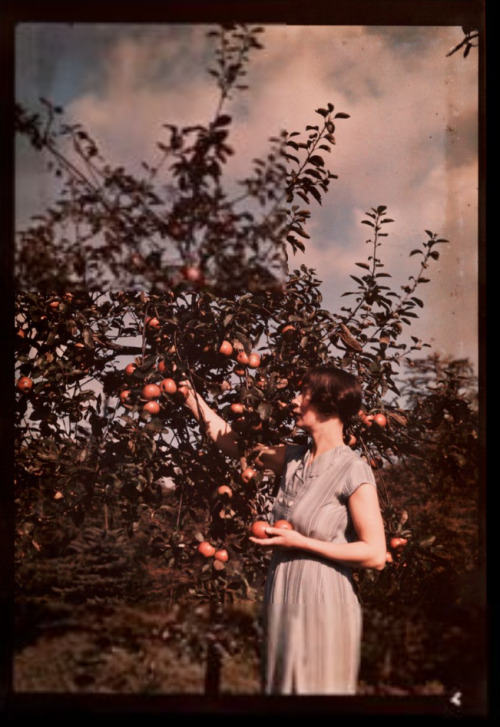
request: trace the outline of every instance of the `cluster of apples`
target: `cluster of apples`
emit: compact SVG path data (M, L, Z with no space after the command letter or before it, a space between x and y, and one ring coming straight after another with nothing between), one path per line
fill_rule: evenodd
M154 415L160 413L160 404L158 400L163 393L173 396L178 393L185 398L189 395L189 391L186 385L178 385L174 379L167 377L162 380L159 384L153 383L148 383L143 386L141 394L144 401L143 410ZM131 393L130 389L126 388L120 392L120 401L125 406L130 399ZM136 363L129 363L125 368L125 372L127 376L131 376L137 367ZM162 361L158 367L160 372L164 371L164 366Z

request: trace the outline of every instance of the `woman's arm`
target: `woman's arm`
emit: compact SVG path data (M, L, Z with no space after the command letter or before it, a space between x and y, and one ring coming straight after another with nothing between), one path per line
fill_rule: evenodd
M241 457L241 453L239 449L237 436L228 423L218 415L192 387L189 382L182 382L182 385L186 387L188 391L185 401L185 403L199 422L203 421L209 436L221 450L223 453L232 458L237 459Z
M228 423L218 415L192 387L189 382L182 382L188 391L185 403L198 421L203 420L208 434L223 453L234 459L241 458L241 453L238 445L239 439L237 435ZM285 445L270 446L266 445L260 445L256 448L259 452L254 462L259 469L269 469L280 475L283 470L285 463Z
M265 530L271 537L267 539L249 538L257 544L269 547L282 547L302 550L343 564L355 568L373 568L379 570L384 569L386 554L386 542L383 522L380 510L376 488L372 484L367 483L362 485L350 496L348 504L354 527L358 537L356 541L345 543L330 542L308 537L294 530L284 530L270 527Z

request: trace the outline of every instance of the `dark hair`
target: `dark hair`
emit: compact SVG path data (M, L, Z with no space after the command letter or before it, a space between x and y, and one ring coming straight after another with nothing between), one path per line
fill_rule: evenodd
M319 414L328 417L339 417L343 424L347 424L360 411L362 399L361 385L359 379L354 375L332 365L322 365L309 370L302 379L302 386L309 390L311 397L310 402Z

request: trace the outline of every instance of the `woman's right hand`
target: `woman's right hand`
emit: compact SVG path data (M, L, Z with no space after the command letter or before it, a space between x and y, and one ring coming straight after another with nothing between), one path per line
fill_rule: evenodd
M178 385L178 391L181 391L183 393L185 402L188 407L193 408L196 402L196 393L190 381L188 380L181 380Z

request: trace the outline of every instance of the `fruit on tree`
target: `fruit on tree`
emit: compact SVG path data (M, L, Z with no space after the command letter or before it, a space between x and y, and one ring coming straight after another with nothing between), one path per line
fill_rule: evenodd
M385 415L383 413L379 412L373 416L373 422L379 426L379 427L384 428L387 426L387 419Z
M198 550L204 557L208 558L214 556L216 552L216 548L212 544L207 541L202 541L198 546Z
M358 415L364 425L368 427L372 424L373 415L366 415L366 413L362 410L358 411Z
M19 379L17 383L17 387L21 392L25 393L29 392L32 388L33 384L33 382L31 378L26 376L24 376Z
M229 555L227 550L225 549L220 549L216 551L214 555L214 559L220 562L224 563L228 561L229 559Z
M292 340L294 338L296 330L294 325L292 324L286 324L281 330L281 334L284 339L288 341Z
M245 483L249 482L254 478L256 474L256 470L251 467L247 467L243 470L242 474L242 478Z
M246 370L245 372L245 368L241 366L237 366L234 368L234 372L237 376L241 377L245 376Z
M249 358L246 352L242 350L243 351L239 351L236 357L236 358L238 362L239 363L244 366L248 365L249 361Z
M143 410L153 415L159 413L160 411L160 405L157 401L151 400L147 402L143 405Z
M222 485L218 487L217 492L220 496L224 496L231 497L233 496L233 492L231 488L227 485Z
M231 404L230 409L233 414L242 414L245 410L245 405L240 402L235 402Z
M403 537L398 537L396 536L391 538L390 543L390 547L394 550L399 551L403 549L407 543L407 539Z
M202 271L198 267L194 266L187 266L182 269L182 274L185 280L191 283L198 284L202 284L204 279Z
M160 387L156 384L146 384L142 390L142 395L145 399L149 400L154 399L159 397L161 393Z
M161 390L166 393L172 395L176 393L177 389L177 385L175 381L171 378L163 379L160 385Z
M218 352L226 356L230 356L233 352L233 348L232 344L228 341L224 340L221 345Z
M130 396L131 391L127 389L120 392L120 399L122 404L125 404L129 398Z
M180 394L186 399L188 398L190 391L188 386L186 385L180 385L177 390L179 394Z
M269 537L265 531L269 526L269 522L261 520L257 520L252 523L250 527L250 531L253 536L260 539L265 539Z
M129 363L125 368L125 372L127 375L131 375L136 370L137 366L135 363Z
M164 374L167 368L166 363L162 358L158 363L157 368L160 373Z
M158 330L160 327L160 322L158 318L156 317L148 317L146 320L146 324L149 329L152 330Z
M248 366L251 368L257 368L260 366L261 360L260 356L257 352L252 352L248 357Z

